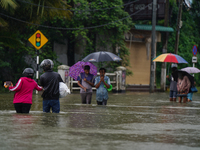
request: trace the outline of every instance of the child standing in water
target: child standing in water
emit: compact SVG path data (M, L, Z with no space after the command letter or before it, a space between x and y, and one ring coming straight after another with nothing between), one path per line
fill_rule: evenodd
M18 81L16 85L17 86L12 86L12 85L8 87L10 91L15 91L14 97L13 101L15 109L17 113L29 113L32 103L32 94L34 89L41 91L42 89L42 87L38 86L38 84L33 80L34 72L32 68L26 68L23 72L24 77L21 77Z
M99 70L100 74L101 75L95 78L95 86L97 90L96 91L96 96L97 104L100 105L107 105L108 95L108 90L106 90L110 88L110 78L107 76L105 76L106 70L105 68L100 68ZM105 84L105 88L104 86Z

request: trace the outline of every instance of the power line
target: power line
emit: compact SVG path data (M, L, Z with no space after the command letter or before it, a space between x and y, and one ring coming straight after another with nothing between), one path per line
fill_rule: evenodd
M47 8L50 9L66 10L69 11L78 11L83 12L90 11L94 11L107 10L116 8L124 6L137 2L139 0L137 0L127 3L126 4L113 7L98 9L84 10L73 9L75 10L69 9L59 8L47 6L40 5L28 2L27 2L23 0L16 0L18 1L29 4L34 6Z
M6 15L2 13L0 13L0 15L4 16L6 17L20 22L29 24L42 27L51 29L66 30L77 30L90 29L97 28L109 25L123 20L128 18L129 17L130 17L137 14L139 12L143 10L142 8L141 10L139 10L136 12L130 15L115 21L105 24L94 26L89 27L77 28L71 28L55 27L49 26L37 24L29 22L22 20ZM148 5L143 8L149 7L147 6L153 3L149 3Z

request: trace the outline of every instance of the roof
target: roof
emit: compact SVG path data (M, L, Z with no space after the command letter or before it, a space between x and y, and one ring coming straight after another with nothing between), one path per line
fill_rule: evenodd
M172 32L175 30L173 28L169 27L162 26L158 25L156 25L155 29L157 30L155 31L168 32ZM135 29L142 30L147 30L151 31L152 29L152 25L140 25L136 24L135 27Z

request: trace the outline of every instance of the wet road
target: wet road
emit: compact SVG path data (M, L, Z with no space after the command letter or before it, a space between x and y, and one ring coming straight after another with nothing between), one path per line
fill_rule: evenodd
M12 102L13 94L0 94L0 150L7 150L58 150L123 150L167 150L171 149L178 150L200 150L200 94L195 93L193 97L194 101L186 104L171 102L169 102L168 97L169 93L155 93L151 94L147 93L137 93L115 94L110 93L107 106L97 106L95 100L95 93L93 96L92 105L84 105L80 104L80 94L72 94L64 98L60 99L61 107L61 112L58 114L42 113L42 100L40 95L33 95L33 104L31 108L30 114L16 114Z

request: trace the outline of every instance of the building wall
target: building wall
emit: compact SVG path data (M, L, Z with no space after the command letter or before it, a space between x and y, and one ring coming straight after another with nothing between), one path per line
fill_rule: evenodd
M126 46L129 47L130 52L130 56L129 59L130 59L130 63L131 67L126 67L129 69L133 72L133 75L131 76L127 76L126 80L126 84L132 85L136 84L136 85L140 84L145 85L149 85L150 83L150 59L147 59L146 51L146 47L145 43L141 42L132 42L130 48L130 43L128 42L126 42ZM151 51L150 54L151 56Z
M132 30L125 34L125 37L126 45L129 49L130 53L129 57L130 63L130 67L126 67L133 72L133 75L131 76L127 76L126 80L126 84L131 85L149 85L150 83L150 74L151 54L151 31L146 31L136 30L132 29ZM160 32L156 32L156 42L161 42L161 36ZM155 49L155 57L156 55L156 47ZM155 66L156 68L156 63Z

